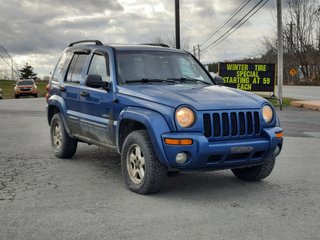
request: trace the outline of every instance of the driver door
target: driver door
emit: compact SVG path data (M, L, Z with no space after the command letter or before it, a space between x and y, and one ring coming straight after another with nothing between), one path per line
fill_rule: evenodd
M82 121L83 133L84 137L88 138L93 141L102 144L113 144L111 139L112 134L113 114L113 93L111 89L96 88L92 88L87 86L83 86L83 88L80 92L80 101L82 106L83 114L81 121ZM110 75L108 53L98 53L93 53L87 74L99 74L102 78L103 81L110 83Z

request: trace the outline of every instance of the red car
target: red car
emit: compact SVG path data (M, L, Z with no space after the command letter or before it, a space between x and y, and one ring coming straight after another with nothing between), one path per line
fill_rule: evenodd
M22 80L18 80L14 88L14 90L15 98L19 98L21 96L31 96L38 97L37 87L33 79L24 79Z

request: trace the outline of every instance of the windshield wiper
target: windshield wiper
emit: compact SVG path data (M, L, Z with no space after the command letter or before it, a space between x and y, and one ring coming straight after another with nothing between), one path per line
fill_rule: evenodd
M160 82L167 82L176 84L177 82L173 79L159 79L145 78L141 78L143 79L130 80L126 80L125 83L145 83Z
M168 78L168 80L172 80L181 82L186 83L192 82L201 83L208 85L212 85L212 84L198 79L186 77L182 77L180 78Z

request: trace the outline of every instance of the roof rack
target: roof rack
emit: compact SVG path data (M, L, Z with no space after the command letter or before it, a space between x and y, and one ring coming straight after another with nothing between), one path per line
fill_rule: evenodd
M71 47L75 45L76 44L89 42L93 42L97 45L103 45L101 41L97 40L80 40L82 41L78 41L70 43L68 47Z
M143 45L158 46L170 48L170 46L166 44L162 43L143 43L139 45Z

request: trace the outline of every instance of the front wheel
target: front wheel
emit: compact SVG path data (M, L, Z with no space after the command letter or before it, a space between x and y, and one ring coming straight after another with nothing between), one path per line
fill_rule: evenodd
M51 139L51 143L53 151L56 157L63 158L71 158L74 154L76 152L77 146L77 140L69 136L64 126L60 113L56 113L53 117L51 121L51 127L50 131Z
M166 179L167 169L158 159L154 151L152 143L146 130L138 130L129 134L125 140L122 148L121 159L121 167L123 176L126 183L129 189L134 192L141 194L148 194L158 192L164 184Z
M240 179L248 181L258 181L263 179L269 176L271 173L274 167L275 163L275 158L267 160L262 165L254 166L253 167L241 168L232 169L233 174L239 178Z

